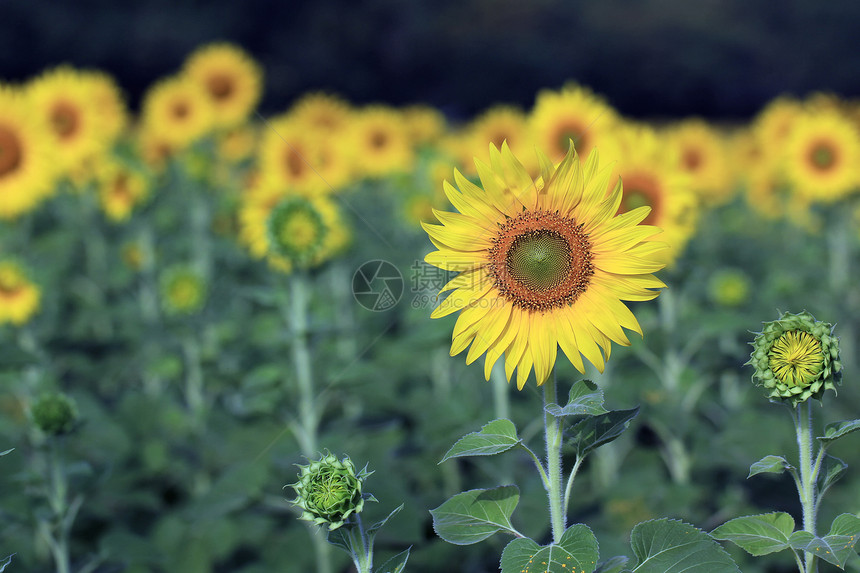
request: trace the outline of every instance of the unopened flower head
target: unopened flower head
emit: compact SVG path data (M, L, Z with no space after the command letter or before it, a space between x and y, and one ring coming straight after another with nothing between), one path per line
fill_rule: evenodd
M45 393L40 396L32 406L30 412L33 422L41 431L50 436L56 436L70 433L76 426L79 418L77 407L71 398L61 393Z
M840 383L842 367L839 354L838 339L833 336L833 328L831 324L815 320L812 315L805 311L798 314L785 313L776 321L765 323L762 330L751 343L754 349L749 362L754 367L753 382L769 391L768 397L788 400L794 407L812 397L820 399L826 389L834 389Z
M326 453L321 459L304 466L300 465L299 482L290 485L296 491L297 497L291 502L302 509L301 520L311 521L318 525L325 525L330 530L334 530L344 525L351 514L362 511L365 500L373 497L362 493L362 482L370 473L365 468L357 472L351 460L347 456L340 460L330 453Z

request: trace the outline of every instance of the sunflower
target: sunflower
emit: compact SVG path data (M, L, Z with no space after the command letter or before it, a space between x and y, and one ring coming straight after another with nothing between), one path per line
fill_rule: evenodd
M294 103L289 112L291 119L298 123L309 127L318 132L331 134L344 132L350 124L353 115L353 111L349 103L338 96L322 92L307 93Z
M513 106L497 105L487 110L477 117L466 127L467 139L467 148L472 149L485 149L491 143L498 148L506 141L514 154L522 159L535 157L534 153L529 153L531 144L526 115L519 109ZM536 161L526 162L526 170L533 175L537 174L539 167ZM481 160L487 160L486 156Z
M78 168L85 160L103 152L112 142L106 121L99 107L98 91L94 89L92 82L87 80L87 76L70 67L59 67L45 73L33 80L27 87L37 121L42 123L51 137L55 150L54 158L59 168L63 170L72 170Z
M858 169L860 162L860 135L852 123L842 114L834 110L826 109L804 112L797 119L785 147L785 171L795 193L812 201L833 202L856 190L860 179Z
M647 225L655 225L663 230L661 240L668 244L667 261L675 260L695 231L700 208L696 197L691 188L691 179L678 166L677 158L672 147L662 144L653 128L643 125L619 127L616 136L616 151L618 159L614 169L623 182L624 192L618 213L624 213L642 206L649 206L650 212L642 222ZM615 180L609 185L614 186Z
M242 49L230 43L216 43L200 47L189 56L184 67L185 73L203 89L213 109L213 124L218 127L232 128L245 121L255 108L260 98L262 89L262 71L259 65Z
M406 171L411 167L414 157L412 144L402 116L394 109L381 106L370 106L358 112L351 126L349 139L353 153L353 164L358 172L373 177L384 176L394 172Z
M40 304L41 292L38 286L30 281L21 266L10 260L0 261L0 324L9 323L20 325L24 324L36 313Z
M162 304L167 313L176 315L183 314L193 314L201 310L205 303L207 295L207 287L206 282L202 275L189 266L177 265L167 269L162 273L160 283L160 292L162 299Z
M534 107L530 115L532 138L537 147L546 151L552 161L559 162L568 151L568 141L573 140L579 156L587 157L592 149L601 146L603 140L612 133L618 118L617 112L601 98L587 88L573 84L569 84L559 91L546 90L539 93Z
M101 206L107 217L113 221L118 222L128 219L134 207L141 203L149 195L149 183L146 177L139 172L115 160L105 160L97 170L97 182L99 199Z
M53 147L50 134L38 123L32 123L32 109L24 95L18 90L0 85L0 219L11 219L33 209L54 190L55 172L52 156Z
M438 110L430 106L417 104L403 108L402 113L406 129L412 142L415 146L435 143L444 135L447 129L447 122L445 116Z
M584 373L583 355L602 371L613 341L627 346L629 342L622 327L642 333L637 321L621 300L649 300L655 298L664 284L651 274L662 268L665 245L655 240L659 228L639 224L651 211L645 205L617 216L623 196L620 181L607 196L606 190L612 174L608 168L598 172L598 153L594 151L582 166L571 142L569 151L556 169L549 158L540 153L541 176L534 181L506 145L490 149L490 166L476 159L483 190L455 171L454 178L459 190L445 183L446 195L460 213L434 212L441 225L422 224L438 250L426 255L426 263L460 273L441 290L453 291L431 314L435 319L462 310L453 330L452 356L471 345L465 362L470 363L486 352L485 375L488 379L494 363L504 354L508 380L517 369L517 387L523 389L533 365L538 386L545 382L554 365L559 344L576 369Z
M693 119L684 121L668 130L668 140L675 148L678 160L678 167L691 178L691 184L704 204L711 205L723 203L729 200L735 191L733 183L727 148L722 135L702 120Z
M173 149L182 149L208 133L213 127L213 107L206 91L188 76L175 76L158 81L145 95L142 106L142 114L143 130Z
M341 252L349 243L349 233L334 202L324 196L304 197L291 192L286 188L273 183L269 180L261 180L244 194L239 211L240 239L255 258L266 258L272 267L285 272L290 272L297 267L316 267Z
M257 148L259 139L259 132L255 125L249 124L244 124L219 134L217 141L217 146L218 156L226 162L230 164L239 163L251 157L255 152Z
M129 124L129 114L124 97L114 78L103 72L94 70L85 70L80 72L81 80L88 85L91 91L103 125L104 134L108 141L113 142L117 140Z
M309 196L337 191L351 179L352 173L350 158L344 146L344 140L335 136L310 131L286 114L269 120L263 132L258 157L258 167L261 177L269 180L274 186L287 188L297 193Z

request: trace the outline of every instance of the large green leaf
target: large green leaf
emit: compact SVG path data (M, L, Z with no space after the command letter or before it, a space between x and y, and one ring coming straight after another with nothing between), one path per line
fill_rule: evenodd
M847 561L856 554L854 547L860 534L860 518L852 514L845 513L836 517L832 523L830 532L822 538L817 537L805 531L797 531L792 537L792 547L806 551L843 569Z
M710 534L715 539L733 542L754 556L760 556L783 550L790 547L789 539L793 532L795 525L794 519L788 514L783 512L776 512L766 514L746 516L733 519L716 528Z
M638 573L740 573L738 568L726 551L706 533L684 522L663 518L640 523L634 527L631 533L631 545L639 563L632 571Z
M589 417L572 426L566 433L572 446L576 448L578 456L582 457L590 451L617 438L629 427L630 421L639 414L639 406L629 410L614 410L607 413Z
M573 385L570 390L567 404L563 408L557 404L552 403L547 405L545 409L548 413L556 417L569 416L574 416L597 415L607 413L607 410L603 407L604 399L603 391L596 384L589 380L581 380Z
M508 450L516 446L520 443L514 423L507 419L496 419L483 426L480 431L470 433L464 436L454 444L440 461L440 464L450 458L466 456L483 456L497 454Z
M516 532L509 520L519 500L519 489L515 486L502 486L491 489L476 489L457 494L430 512L433 518L433 527L437 534L444 540L457 545L466 545L479 542L499 531Z
M860 419L835 422L830 424L825 427L824 436L817 437L821 442L826 445L835 440L855 431L860 430Z
M598 543L590 529L585 524L577 524L568 528L563 534L558 544L540 546L529 538L519 538L512 541L505 547L501 560L501 573L593 573L599 554Z
M769 455L754 463L750 467L748 478L761 473L782 473L787 470L793 473L795 469L786 459L781 456L773 455Z
M394 556L378 567L374 567L374 570L380 573L403 573L407 561L410 555L410 547L405 550Z

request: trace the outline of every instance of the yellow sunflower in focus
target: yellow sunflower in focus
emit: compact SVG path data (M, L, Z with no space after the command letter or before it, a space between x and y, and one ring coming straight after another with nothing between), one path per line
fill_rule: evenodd
M107 160L97 168L97 183L99 200L102 208L109 219L118 222L128 219L134 207L140 204L149 195L149 182L143 174L115 160Z
M714 205L728 201L735 192L730 164L728 158L728 150L721 134L705 122L700 120L687 120L669 129L668 139L675 148L678 160L678 167L691 178L691 185L705 205Z
M394 172L403 172L411 168L414 157L412 144L402 116L394 109L381 106L371 106L358 112L351 126L349 139L353 152L352 161L357 172L372 177L384 176Z
M256 107L262 93L262 71L258 63L239 47L228 43L216 43L201 47L190 55L184 66L185 73L204 90L214 111L212 121L215 126L229 128L234 127L246 120Z
M290 273L293 269L318 266L341 252L349 243L350 233L334 202L324 196L307 197L298 195L269 181L261 181L244 195L239 211L240 241L246 245L255 258L265 258L274 269Z
M318 132L328 134L342 133L349 127L353 114L352 106L346 101L338 96L321 92L316 92L304 95L294 103L289 112L290 118L297 123L309 127Z
M54 156L58 167L63 170L73 170L78 168L88 159L105 151L112 142L105 117L99 107L98 92L94 90L92 82L87 80L87 76L70 67L62 67L47 71L28 85L28 95L31 100L35 117L43 123L52 140L55 152Z
M182 149L204 136L212 129L214 118L212 105L208 95L200 85L187 76L176 76L159 81L145 94L142 106L142 116L143 130L155 140L160 141L172 149Z
M7 260L0 262L0 324L9 323L16 325L21 325L25 323L36 313L40 304L41 292L38 286L30 281L23 269L15 262Z
M342 138L331 135L309 131L306 127L296 122L288 115L282 115L269 121L263 130L258 156L257 166L261 177L267 179L272 186L290 189L294 192L308 196L335 192L352 179L352 168L349 155Z
M12 219L35 208L46 197L54 191L55 173L52 157L53 146L50 134L38 123L32 123L32 107L20 91L0 85L0 219Z
M811 201L822 202L834 202L856 190L860 181L860 135L854 125L842 114L834 110L825 109L807 112L798 117L785 147L785 172L795 194Z
M647 225L655 225L663 230L660 240L668 245L666 262L674 261L681 253L689 239L695 232L700 208L695 194L691 188L691 179L678 166L677 158L672 147L662 144L653 128L643 125L631 126L617 130L618 158L614 171L622 178L624 191L618 213L625 213L643 206L650 207L650 212L642 222ZM615 183L614 179L610 185L610 192Z
M544 383L552 370L559 345L576 368L584 373L583 355L602 372L613 342L629 345L623 327L642 333L637 321L622 300L652 300L664 284L651 274L663 268L665 245L655 239L659 228L639 224L651 211L643 206L617 216L623 198L620 182L606 195L612 174L609 169L599 170L596 150L582 166L571 142L570 150L556 169L548 157L540 153L541 176L534 181L505 144L500 151L491 147L489 166L476 160L483 190L455 171L454 178L459 190L446 183L446 195L460 213L434 212L442 225L422 224L438 250L426 255L425 262L443 269L460 273L441 290L451 292L430 315L435 318L462 311L453 330L452 356L471 346L465 362L471 363L486 352L485 375L488 379L494 363L504 354L507 379L517 370L517 387L522 390L533 366L538 386Z
M568 141L573 140L579 157L587 157L592 149L601 146L604 139L611 134L618 119L618 113L601 98L585 87L571 84L558 91L545 90L539 93L530 116L532 139L537 147L546 151L552 161L558 162L568 153Z

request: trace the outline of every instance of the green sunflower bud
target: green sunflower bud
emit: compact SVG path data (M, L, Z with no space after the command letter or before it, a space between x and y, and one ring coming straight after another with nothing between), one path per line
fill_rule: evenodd
M267 221L268 236L273 252L288 259L299 266L309 266L315 263L315 259L321 255L325 248L328 231L322 215L312 201L302 197L290 197L283 200L273 208Z
M842 367L839 357L838 339L833 334L832 324L816 321L812 315L805 311L798 314L785 313L776 321L766 323L751 344L753 349L749 363L756 369L752 377L754 384L764 387L768 392L768 397L790 401L793 407L813 397L820 400L825 390L835 388L841 381Z
M368 494L362 494L362 481L372 473L365 468L357 472L351 460L347 456L340 460L330 453L325 453L319 461L314 461L305 466L300 465L299 482L289 485L296 491L297 497L290 502L302 509L301 520L311 521L318 525L326 525L329 530L334 530L344 525L351 514L361 512L366 499L374 499Z
M30 412L32 421L41 431L50 436L56 436L70 433L76 427L78 420L78 411L73 399L61 393L45 393L40 396L32 406Z
M724 307L737 307L743 304L749 299L749 295L751 291L751 285L750 280L747 275L738 269L726 268L718 271L711 277L708 286L710 298L717 304Z

